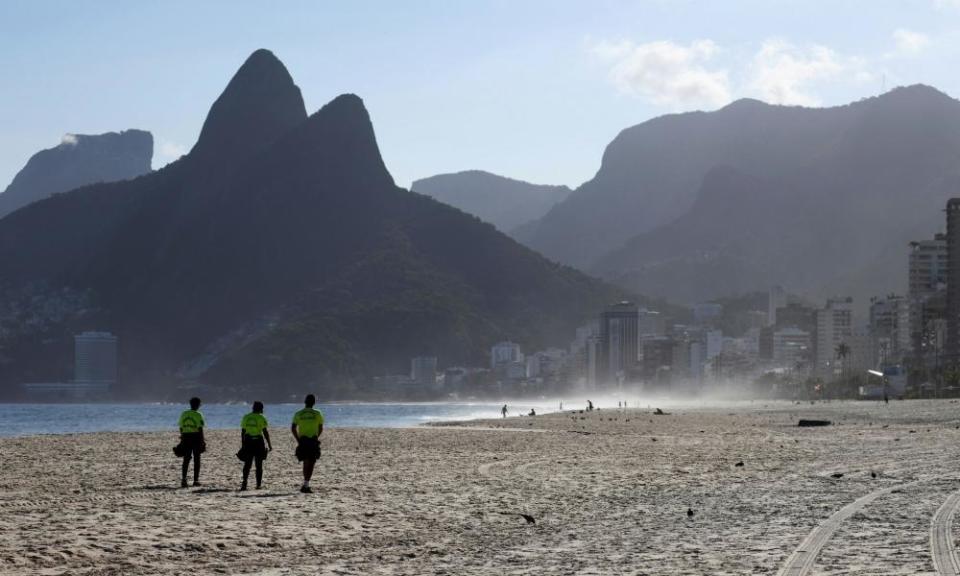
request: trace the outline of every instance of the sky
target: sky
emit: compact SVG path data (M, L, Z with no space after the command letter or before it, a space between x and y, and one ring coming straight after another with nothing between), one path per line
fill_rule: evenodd
M577 186L591 178L599 168L604 148L621 130L660 115L693 110L713 110L744 96L784 105L833 106L872 96L899 85L927 83L955 97L960 95L960 0L727 0L705 1L667 0L353 1L325 2L166 1L162 2L3 0L0 9L0 187L4 188L34 152L58 145L66 133L92 134L134 128L152 131L155 139L154 169L190 151L210 106L249 53L267 47L285 63L312 113L342 92L360 95L370 113L385 162L399 185L439 173L480 169L537 183Z

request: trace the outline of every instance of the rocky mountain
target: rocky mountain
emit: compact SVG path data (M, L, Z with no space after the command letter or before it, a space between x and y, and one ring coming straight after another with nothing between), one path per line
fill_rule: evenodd
M567 343L575 326L622 292L573 270L547 260L475 218L429 198L397 187L382 160L368 114L358 96L342 95L308 117L298 88L275 55L263 49L250 56L213 106L191 153L158 171L132 181L88 186L35 203L0 222L0 289L6 297L0 311L0 379L3 384L63 378L68 357L71 337L79 329L113 330L120 338L121 376L130 393L156 397L177 382L196 382L239 394L248 392L275 399L315 388L327 397L354 397L369 376L408 371L412 355L437 355L443 364L482 363L492 342L509 337L529 347Z
M521 225L541 217L556 204L568 196L572 190L565 186L538 185L477 170L437 175L412 182L411 190L429 196L474 215L508 233Z
M905 290L908 243L943 230L945 200L960 193L960 102L928 87L916 85L835 109L798 109L742 101L718 112L691 116L704 119L703 138L715 142L716 165L702 174L691 168L700 181L691 206L670 222L657 225L595 260L590 269L627 287L682 301L694 301L782 284L802 294L817 297L834 294L854 295L862 304L869 296ZM741 123L728 125L724 132L729 148L738 148L736 163L727 163L719 143L724 139L714 130L719 118L737 115ZM787 128L798 133L796 141L780 141ZM744 143L755 140L765 143L761 147Z
M941 210L947 198L957 193L960 158L960 103L932 88L921 85L901 88L844 106L820 109L769 105L753 100L739 100L717 111L666 115L623 131L606 149L599 173L540 219L514 233L521 241L551 257L649 294L687 302L760 289L777 282L812 298L836 292L865 296L904 288L905 245L911 240L928 237L942 228Z
M55 194L93 183L131 179L150 171L153 152L153 138L149 132L132 129L118 133L112 132L96 135L68 134L58 146L35 153L0 196L0 218L22 207Z

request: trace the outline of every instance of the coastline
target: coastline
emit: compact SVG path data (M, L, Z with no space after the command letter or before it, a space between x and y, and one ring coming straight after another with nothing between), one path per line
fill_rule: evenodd
M639 409L611 409L400 428L332 428L326 432L312 496L296 494L299 478L289 433L280 425L274 432L275 452L266 460L265 490L237 493L241 463L233 456L239 445L236 431L210 431L200 488L178 490L179 464L171 452L176 432L112 433L4 438L5 473L0 480L0 574L176 574L184 572L246 574L378 574L382 573L517 574L778 574L809 537L821 546L806 573L934 574L930 534L932 518L959 485L960 409L951 401L807 404L678 409L660 417ZM833 425L822 428L797 428L798 417L832 419ZM830 523L830 517L854 504L849 515Z

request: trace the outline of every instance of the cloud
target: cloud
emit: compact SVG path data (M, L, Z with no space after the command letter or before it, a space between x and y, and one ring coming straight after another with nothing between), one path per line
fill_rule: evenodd
M66 145L74 146L78 143L78 139L76 135L68 133L63 136L61 140L61 144Z
M911 56L919 54L925 50L930 45L930 38L924 34L901 28L900 28L891 33L896 47L896 53L900 55L906 55Z
M799 47L783 40L770 39L763 42L749 66L747 89L768 103L813 106L820 104L820 100L815 96L813 89L818 83L834 80L842 76L859 81L867 81L871 76L866 72L862 59L843 57L830 48L818 45Z
M175 160L187 153L186 147L180 144L166 140L161 140L158 151L160 156L163 158L171 160Z
M613 43L602 42L593 46L592 52L611 66L609 73L610 80L621 93L646 98L658 105L674 108L686 108L699 106L716 107L725 104L731 100L730 82L726 71L721 69L710 69L707 65L720 49L712 40L697 40L686 46L669 41L659 41L641 44L625 41Z

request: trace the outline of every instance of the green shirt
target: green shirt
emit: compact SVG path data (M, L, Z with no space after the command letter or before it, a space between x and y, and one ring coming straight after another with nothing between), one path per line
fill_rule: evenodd
M305 408L295 413L293 420L293 424L297 425L298 435L313 438L319 436L320 428L323 424L324 420L322 413L312 408Z
M266 418L260 413L251 412L244 416L241 421L241 427L246 435L254 438L258 438L262 436L264 431L268 425Z
M179 419L179 427L181 433L195 433L200 431L204 426L204 420L202 414L195 410L190 409L183 412Z

